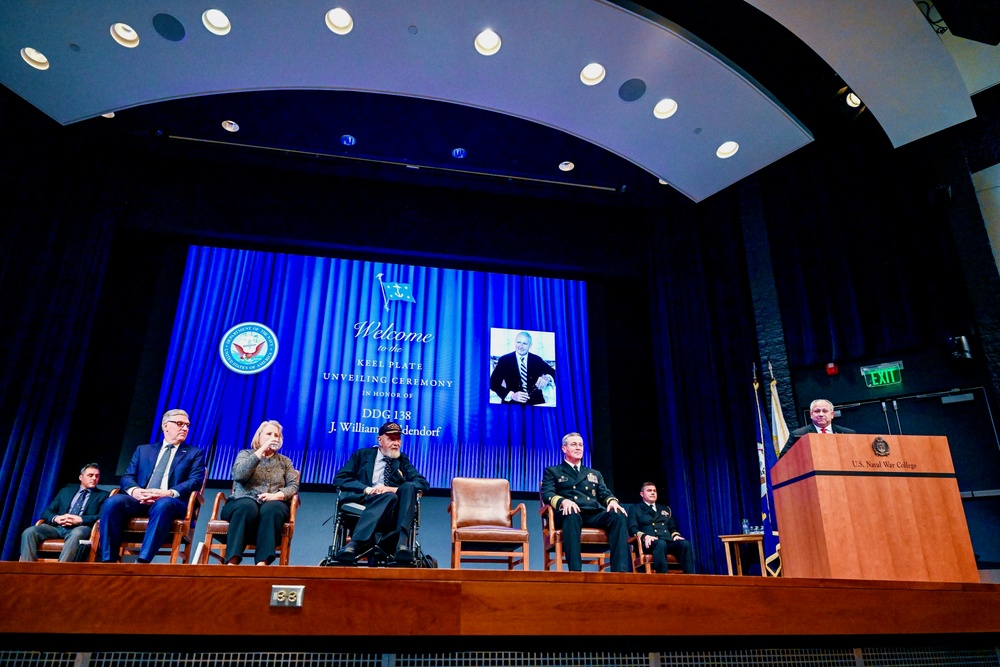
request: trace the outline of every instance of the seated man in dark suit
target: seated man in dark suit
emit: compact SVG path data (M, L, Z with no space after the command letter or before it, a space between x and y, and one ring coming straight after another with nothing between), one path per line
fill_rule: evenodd
M361 503L365 508L353 530L350 541L334 555L338 561L351 563L375 541L377 535L383 536L392 532L396 533L395 563L412 564L414 557L408 545L409 534L414 522L418 495L429 490L429 484L400 450L402 429L398 423L389 421L384 423L378 430L377 447L370 447L354 452L335 477L334 482L341 494L341 502Z
M41 518L45 522L28 528L22 533L20 561L36 561L38 548L42 541L50 539L64 539L64 544L58 560L64 562L81 560L85 551L79 543L89 538L94 524L100 516L102 505L109 496L108 492L97 488L100 478L100 471L97 463L89 463L80 470L79 484L72 484L65 487L57 494L43 512Z
M526 405L537 405L546 402L542 390L554 382L555 370L539 356L529 352L532 342L531 336L526 332L520 332L515 338L515 351L501 356L490 376L490 389L504 401Z
M838 426L832 424L835 414L834 405L827 399L815 399L810 405L810 414L811 424L801 428L791 431L788 439L779 454L779 458L787 453L799 438L805 435L815 433L835 433L854 434L854 430Z
M668 573L667 555L672 554L678 559L681 571L688 574L696 572L692 545L681 534L669 506L655 503L658 497L656 485L651 482L643 482L640 493L642 501L632 506L629 512L629 535L642 540L644 551L652 553L654 570L658 573Z
M173 409L165 412L160 423L164 436L162 444L141 445L137 448L121 481L121 492L105 501L101 517L101 538L100 543L101 561L116 562L125 525L134 516L148 516L149 520L137 561L142 564L150 562L165 541L174 520L185 516L189 496L203 488L206 472L203 450L184 444L190 430L190 420L185 410Z
M601 472L581 465L584 448L582 436L574 432L564 436L562 440L563 464L548 467L544 470L541 488L542 501L558 511L554 514L558 528L562 530L562 540L569 571L582 571L582 526L600 528L607 531L610 548L612 572L627 572L631 570L628 554L627 533L627 512L605 484Z

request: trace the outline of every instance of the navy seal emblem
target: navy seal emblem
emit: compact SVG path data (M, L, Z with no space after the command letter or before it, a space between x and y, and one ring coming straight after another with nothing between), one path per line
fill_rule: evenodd
M889 443L880 436L877 436L872 443L872 449L877 456L888 456L890 452Z
M278 341L273 331L265 325L257 322L244 322L234 326L227 331L220 342L219 351L222 362L232 371L242 374L253 374L261 372L271 365L275 359L278 351Z

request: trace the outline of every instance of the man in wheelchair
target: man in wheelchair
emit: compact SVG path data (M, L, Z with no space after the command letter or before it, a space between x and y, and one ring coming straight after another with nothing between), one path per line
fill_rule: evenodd
M400 452L402 432L399 423L388 421L378 429L377 446L356 451L338 472L334 481L340 492L339 504L356 503L363 505L364 509L352 531L350 541L336 552L336 560L343 563L353 563L369 554L374 547L385 549L390 539L395 541L394 558L395 564L408 565L414 562L412 540L419 495L429 489L428 481L413 467L406 455Z

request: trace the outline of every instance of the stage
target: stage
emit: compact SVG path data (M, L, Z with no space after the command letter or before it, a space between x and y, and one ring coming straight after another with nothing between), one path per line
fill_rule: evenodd
M660 651L666 643L673 648L719 646L725 641L756 648L780 647L951 646L1000 646L1000 584L898 582L740 577L717 575L666 575L480 570L370 568L305 566L275 567L196 565L2 562L0 566L0 641L7 649L33 651L146 650L272 651L279 636L281 650L313 651L320 648L381 653L432 650L538 650L558 638L559 650ZM271 606L272 586L302 587L301 607Z

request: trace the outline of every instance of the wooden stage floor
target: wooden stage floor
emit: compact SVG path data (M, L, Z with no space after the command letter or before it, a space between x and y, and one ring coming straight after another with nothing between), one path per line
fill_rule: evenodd
M738 577L710 575L664 575L480 570L254 566L19 563L4 562L0 566L0 641L7 648L34 649L72 646L74 651L113 639L120 644L139 640L146 649L173 645L183 635L185 651L210 644L217 651L232 645L259 650L276 636L295 637L313 647L320 638L357 650L384 652L387 639L409 636L406 646L416 651L448 637L448 650L526 650L549 638L572 637L580 647L629 646L642 651L649 640L669 638L672 644L711 645L730 638L744 645L848 645L939 642L997 646L1000 638L1000 584L896 582ZM270 604L273 586L303 586L302 607L275 607Z

